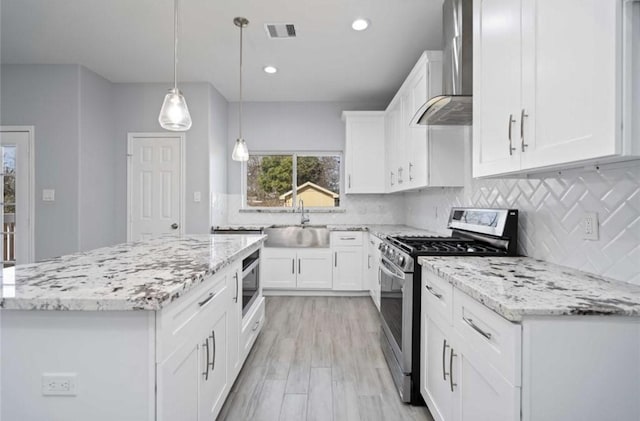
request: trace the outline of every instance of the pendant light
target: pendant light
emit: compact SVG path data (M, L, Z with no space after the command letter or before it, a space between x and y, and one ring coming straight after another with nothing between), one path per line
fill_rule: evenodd
M233 150L232 157L233 161L242 161L240 162L248 161L249 157L248 149L245 141L242 135L242 91L243 84L242 86L243 40L243 29L250 23L245 17L235 17L233 23L240 28L240 55L239 78L239 112L238 116L239 122L239 135L237 139Z
M177 87L177 64L178 60L177 56L178 42L178 0L174 0L174 86L169 90L164 99L160 112L158 120L162 128L172 131L186 131L191 128L192 122L185 98Z

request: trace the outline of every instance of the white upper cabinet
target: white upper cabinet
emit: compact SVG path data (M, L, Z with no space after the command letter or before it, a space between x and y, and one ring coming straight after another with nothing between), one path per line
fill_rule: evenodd
M369 194L386 192L384 167L385 163L384 112L380 111L344 111L343 116L346 126L345 165L346 172L345 187L345 193L350 194L360 193Z
M624 101L623 87L631 77L633 66L629 65L631 52L638 49L637 23L628 18L626 23L637 26L634 32L627 28L623 31L623 1L545 0L481 0L474 2L474 59L473 176L478 177L567 167L581 163L601 163L630 158L638 154L638 135L630 136L623 132L623 116L638 105L639 99ZM636 34L635 47L631 47L632 32ZM631 11L631 2L624 6Z
M439 186L462 186L464 182L464 143L466 128L459 126L438 127L434 126L414 126L410 124L418 110L426 101L442 93L442 53L438 51L426 51L421 56L387 109L387 124L392 124L393 128L387 130L387 178L391 192Z

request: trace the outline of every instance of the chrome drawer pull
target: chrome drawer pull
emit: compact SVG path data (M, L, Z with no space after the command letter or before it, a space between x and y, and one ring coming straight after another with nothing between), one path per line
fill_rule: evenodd
M209 364L210 354L209 344L209 340L208 336L205 340L204 345L206 348L206 355L205 372L201 374L205 377L205 381L208 381L209 368L210 362Z
M215 332L216 331L212 330L212 334L210 337L212 338L213 352L213 356L212 360L210 364L211 370L211 372L213 372L215 368L216 356L216 341Z
M440 294L436 293L434 289L431 286L427 285L426 284L426 289L432 294L439 299L442 299L443 296Z
M450 358L450 365L449 363L450 369L450 388L451 392L454 392L454 387L458 384L453 382L453 358L457 356L457 353L456 355L453 348L451 349Z
M256 331L258 328L260 323L259 319L258 321L256 321L255 325L252 329L252 331Z
M484 331L474 323L472 319L467 318L463 317L463 320L477 332L487 339L490 340L492 336L490 333Z
M517 149L512 146L512 124L516 122L516 121L517 120L513 119L513 114L510 114L509 117L508 129L509 149L509 155L512 156L514 151Z
M447 341L445 338L443 344L442 360L442 364L443 378L445 382L447 380L446 365L445 361L446 359L446 349L449 348L449 345L447 345Z
M521 151L525 153L525 148L529 146L529 145L525 143L524 126L524 121L525 117L529 117L529 115L525 113L525 109L522 109L521 114L521 123L520 132L521 138Z
M203 306L209 302L217 294L213 292L211 292L207 298L197 304L199 304L199 306Z
M356 237L340 237L341 240L356 240Z

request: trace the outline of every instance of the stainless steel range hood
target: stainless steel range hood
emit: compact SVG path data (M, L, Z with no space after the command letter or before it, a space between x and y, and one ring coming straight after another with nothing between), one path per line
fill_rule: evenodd
M426 125L472 125L472 87L473 79L472 46L472 0L445 0L443 4L443 38L444 42L443 57L443 94L430 99L418 110L411 124Z

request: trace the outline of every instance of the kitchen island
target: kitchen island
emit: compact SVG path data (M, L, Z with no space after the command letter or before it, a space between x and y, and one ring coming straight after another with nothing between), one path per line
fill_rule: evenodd
M640 420L640 308L640 286L614 280L527 257L448 257L434 256L418 258L422 266L421 363L421 392L436 420L525 420L567 421Z
M243 319L242 310L242 259L261 249L265 237L261 235L188 235L161 237L64 256L43 262L6 269L2 281L0 355L1 393L0 418L10 420L160 420L215 419L264 321L264 300L260 294Z

